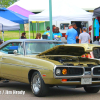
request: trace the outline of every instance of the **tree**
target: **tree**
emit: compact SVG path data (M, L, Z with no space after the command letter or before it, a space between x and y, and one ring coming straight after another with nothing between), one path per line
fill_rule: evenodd
M13 4L15 2L19 0L0 0L0 7L6 7L6 8Z

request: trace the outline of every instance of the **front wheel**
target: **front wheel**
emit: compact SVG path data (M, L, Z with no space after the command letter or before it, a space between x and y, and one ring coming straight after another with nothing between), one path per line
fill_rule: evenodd
M99 91L99 87L84 87L84 90L89 93L97 93Z
M39 97L44 96L47 94L48 90L48 85L45 84L39 72L37 72L37 71L33 73L31 80L31 87L32 91L34 94L34 95Z

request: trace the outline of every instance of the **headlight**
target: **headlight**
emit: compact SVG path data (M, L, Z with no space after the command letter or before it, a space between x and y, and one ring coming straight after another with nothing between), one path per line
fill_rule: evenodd
M60 69L56 69L56 75L60 75L61 74L61 70Z

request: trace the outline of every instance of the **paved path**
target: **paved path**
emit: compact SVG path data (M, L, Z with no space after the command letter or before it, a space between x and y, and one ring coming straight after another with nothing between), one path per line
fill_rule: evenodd
M100 92L94 94L86 93L83 88L76 88L78 89L70 88L60 88L62 87L58 88L56 87L50 88L50 90L48 96L44 97L35 97L31 91L30 85L22 83L16 82L11 82L7 83L0 83L0 100L100 100Z

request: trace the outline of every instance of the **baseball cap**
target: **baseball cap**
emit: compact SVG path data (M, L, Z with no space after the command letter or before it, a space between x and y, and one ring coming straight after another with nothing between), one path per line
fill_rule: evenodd
M72 26L76 24L77 23L72 22L74 23L71 24Z
M87 30L87 28L85 27L81 28L84 30Z

